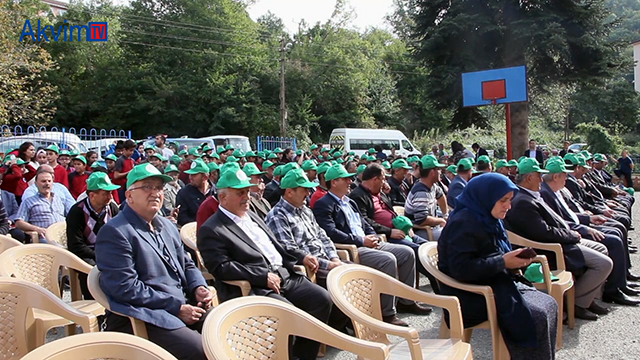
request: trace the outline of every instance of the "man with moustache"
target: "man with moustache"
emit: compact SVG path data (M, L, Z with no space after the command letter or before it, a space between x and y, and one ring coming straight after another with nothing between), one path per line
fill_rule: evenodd
M102 227L97 236L95 250L97 267L101 271L100 286L104 292L114 313L107 312L106 331L132 332L128 315L145 322L149 340L162 347L179 359L206 360L200 333L205 315L210 306L213 295L209 290L200 271L186 254L176 227L169 220L157 215L163 204L163 185L173 179L169 176L161 174L159 170L150 164L141 164L134 167L127 175L125 198L127 205L121 212Z

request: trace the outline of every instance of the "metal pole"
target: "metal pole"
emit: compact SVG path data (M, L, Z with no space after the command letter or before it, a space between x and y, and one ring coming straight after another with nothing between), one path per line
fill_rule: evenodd
M506 127L506 138L507 156L507 160L513 159L512 154L511 133L511 122L510 109L510 105L509 103L505 104Z
M286 136L286 120L287 116L285 98L285 45L285 41L284 36L280 42L280 97L280 114L281 118L280 129L280 136Z

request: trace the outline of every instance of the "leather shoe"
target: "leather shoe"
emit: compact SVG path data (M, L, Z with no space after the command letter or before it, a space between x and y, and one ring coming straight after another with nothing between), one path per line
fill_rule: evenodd
M409 325L405 322L399 318L395 314L393 315L387 316L383 316L383 320L386 324L387 323L398 326L408 327Z
M636 296L640 295L640 290L636 290L628 287L629 286L624 286L626 287L621 287L620 290L623 293L628 296Z
M626 279L629 281L636 281L640 280L640 276L634 275L629 272L628 272L626 276Z
M592 303L587 310L588 310L593 313L599 315L606 315L609 313L609 309L606 308L599 305L594 302L592 302Z
M594 321L598 319L598 315L595 314L584 308L579 307L575 305L575 317L579 319L585 320Z
M622 292L618 290L610 293L604 293L602 297L602 301L609 303L615 303L620 305L635 306L640 304L640 300L634 300L628 297Z
M430 314L433 310L432 308L424 305L414 302L410 305L408 305L402 304L398 302L396 306L397 312L400 313L409 313L417 315L426 315Z

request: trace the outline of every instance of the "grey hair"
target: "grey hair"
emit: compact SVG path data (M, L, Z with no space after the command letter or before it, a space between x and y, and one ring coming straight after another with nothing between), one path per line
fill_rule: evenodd
M530 174L517 174L515 178L515 180L516 184L520 184L525 181L526 177Z
M542 175L543 182L544 181L546 183L552 182L554 179L554 175L557 175L553 173L546 173Z

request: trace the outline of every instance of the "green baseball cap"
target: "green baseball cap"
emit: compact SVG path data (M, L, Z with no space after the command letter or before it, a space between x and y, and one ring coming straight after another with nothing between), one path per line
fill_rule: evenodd
M61 150L59 156L70 156L70 152L68 150L64 149L65 150Z
M597 153L593 155L593 160L599 162L608 162L608 161L605 155L600 153Z
M317 170L317 167L314 161L312 160L307 160L302 163L302 170L304 171Z
M72 158L72 162L74 160L78 160L82 162L82 163L86 165L87 163L87 161L85 157L81 155L77 155Z
M278 157L276 153L272 153L268 155L268 159L278 159Z
M47 150L55 152L57 154L61 153L60 152L60 150L58 146L54 144L52 144L45 148L45 150Z
M234 148L231 144L226 144L224 148L226 150L224 151L232 150L233 152Z
M511 167L516 167L518 166L518 162L514 159L512 159L508 161L508 166Z
M367 166L363 164L362 164L358 166L356 170L356 175L363 173Z
M535 158L529 158L527 157L523 159L518 163L518 173L523 175L526 174L534 172L543 173L548 173L549 171L540 168L540 166L538 162Z
M517 161L519 164L523 159L527 158L525 156L521 156Z
M213 152L208 155L208 156L212 158L219 159L220 159L219 155L215 152Z
M281 179L280 186L281 189L296 188L300 187L307 188L315 188L318 184L310 181L302 169L295 169L290 171Z
M346 154L349 156L355 156L355 152L354 151L350 151Z
M126 185L128 189L132 184L138 181L153 177L157 177L163 180L164 184L174 180L170 176L162 174L157 168L150 164L146 163L137 165L127 174L127 181Z
M96 161L95 162L91 164L90 168L92 169L101 168L102 166L101 164Z
M196 156L197 157L201 157L200 152L199 154L198 148L190 148L188 151L188 155Z
M104 161L108 160L115 161L113 162L117 161L117 159L115 155L114 154L111 154L107 155L104 159L106 160Z
M207 163L208 168L210 173L217 170L220 170L220 166L214 162L209 162L211 163Z
M338 163L339 164L343 164L344 162L345 161L341 158L337 158L339 159L335 160L337 164Z
M369 148L368 151L369 154L375 154L376 152L377 151L373 148Z
M155 147L152 145L149 144L144 147L145 152L146 150L150 150L155 151Z
M260 175L265 174L265 172L258 169L254 163L250 162L249 162L244 165L244 166L242 170L247 176Z
M387 161L383 161L381 165L387 170L390 170L391 168L391 164Z
M303 154L303 150L301 149L297 149L299 150L295 150L297 151L295 152L297 156L299 156Z
M277 165L273 171L273 176L281 176L283 175L282 170L284 166L285 165Z
M3 162L4 163L8 161L12 161L16 160L16 156L12 154L9 154L4 157Z
M343 152L339 150L338 150L333 153L334 160L335 159L339 158L343 156Z
M237 157L235 158L240 158L245 157L245 154L242 150L238 149L237 149L232 152L232 156Z
M416 156L412 156L408 158L407 161L408 164L413 164L418 162L421 160Z
M587 169L591 169L591 167L586 164L585 158L578 154L570 153L568 153L562 158L566 161L564 162L569 161L572 165L577 166L581 166Z
M318 148L318 145L317 144L313 144L310 146L310 150L314 150Z
M26 162L22 159L21 158L17 158L16 163L16 165L23 165L27 163L28 162Z
M247 157L257 157L257 155L254 151L250 150L246 152L244 156Z
M454 165L449 165L446 169L446 171L451 172L451 173L456 174L457 170L456 166Z
M504 159L501 159L497 161L495 166L496 170L503 167L509 167L509 163L508 161Z
M479 155L477 162L480 163L486 164L491 163L491 159L486 155L481 155L480 157Z
M267 160L262 163L262 168L263 170L273 166L275 165L274 163L268 160Z
M191 164L189 169L185 171L184 172L184 173L189 174L198 174L200 173L207 174L209 173L209 169L207 165L203 160L199 159L195 159Z
M102 190L106 191L110 191L115 190L120 188L120 186L113 184L106 173L100 172L95 172L90 175L86 181L86 190L91 191Z
M201 150L204 153L208 151L214 150L208 145L204 145Z
M324 162L318 165L316 170L317 174L321 174L326 173L326 172L331 166L331 164L327 162Z
M76 149L74 149L70 151L70 156L75 156L80 155L80 152Z
M543 269L540 263L531 263L525 271L524 276L527 280L533 283L544 283L543 273ZM550 272L550 278L553 282L553 280L557 280L559 279Z
M266 160L266 156L264 152L262 151L258 151L257 153L256 151L256 156L262 158L264 160Z
M188 154L188 152L184 149L182 150L180 150L178 154L179 156L183 156Z
M441 168L446 167L446 165L442 164L439 163L437 158L433 155L426 155L421 158L419 162L421 165L422 169Z
M238 163L229 163L224 165L220 172L221 172L220 177L216 185L218 189L229 188L238 189L242 189L250 187L256 185L250 183L249 179L245 173L239 167Z
M273 150L273 153L277 154L278 153L282 153L283 151L281 148L277 147Z
M289 171L296 169L300 169L300 165L299 167L298 164L293 162L291 162L284 165L283 166L281 170L281 176L285 176Z
M348 173L346 169L341 164L337 164L332 166L326 171L325 176L325 181L329 181L340 178L345 178L350 177L356 175L356 173Z
M551 174L564 172L565 173L573 173L573 171L571 170L567 170L564 161L563 161L559 159L551 159L547 161L545 168Z
M173 163L178 164L180 163L182 159L177 155L172 155L170 161Z
M407 162L403 159L397 159L391 164L391 168L396 169L402 168L410 170L414 168L410 167Z
M222 146L218 146L216 149L216 153L219 154L226 151L224 147Z
M471 158L461 158L456 165L456 169L460 168L464 171L471 170L473 170L473 163Z
M398 229L408 234L409 230L413 227L413 223L412 222L408 217L402 216L396 216L396 217L392 219L392 224L395 229Z
M170 164L164 169L164 173L167 174L171 172L179 172L179 169L175 166L176 165Z
M158 153L154 153L149 156L149 158L154 157L155 157L161 161L166 161L166 160L162 155Z
M588 151L587 150L583 150L578 153L581 155L585 158L585 161L591 160L593 158L592 154Z
M322 147L320 151L321 153L325 152L329 152L329 149Z
M226 158L225 163L234 162L238 162L238 158L234 157L236 156L231 155Z

